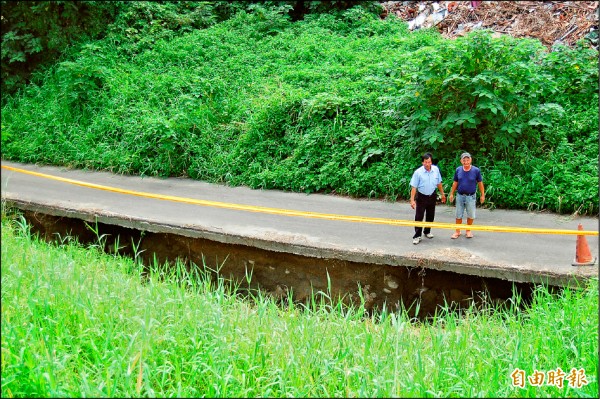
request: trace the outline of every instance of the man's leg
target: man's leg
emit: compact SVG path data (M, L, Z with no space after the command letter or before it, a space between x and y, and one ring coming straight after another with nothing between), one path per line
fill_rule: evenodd
M474 221L474 219L468 218L467 219L467 225L472 225ZM471 232L471 230L466 230L466 236L469 237L472 235Z
M462 224L462 220L465 208L464 200L463 196L457 193L456 200L456 224ZM461 232L460 228L457 228L451 238L457 238L460 236L460 232Z
M462 224L462 218L457 218L455 222L457 223L455 224ZM457 235L458 233L459 235L461 230L460 229L456 229L455 233L456 231Z
M428 222L433 222L435 217L436 198L434 195L433 197L428 199L428 202L425 215L425 221ZM431 229L430 227L425 227L423 231L424 234L426 235L430 233Z
M426 207L419 195L417 193L416 206L415 221L423 221L425 213ZM423 228L420 226L415 226L415 233L413 237L413 239L419 237L421 237Z
M472 225L474 221L475 217L476 207L476 201L475 196L473 196L468 198L465 208L466 208L467 218L467 225ZM466 230L466 237L468 238L472 238L473 236L471 230Z

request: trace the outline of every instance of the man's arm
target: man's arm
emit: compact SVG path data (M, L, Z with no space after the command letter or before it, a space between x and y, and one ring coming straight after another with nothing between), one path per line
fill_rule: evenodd
M443 189L442 183L438 183L437 187L442 196L441 201L442 199L442 203L445 203L446 201L446 196Z
M410 204L412 209L415 209L416 206L415 197L417 189L416 187L412 187L411 189L410 200Z
M454 181L451 187L450 193L449 196L449 201L452 202L454 198L454 192L456 191L458 184L458 182L456 181Z
M484 185L482 181L478 182L478 184L480 192L480 203L484 204L485 196Z

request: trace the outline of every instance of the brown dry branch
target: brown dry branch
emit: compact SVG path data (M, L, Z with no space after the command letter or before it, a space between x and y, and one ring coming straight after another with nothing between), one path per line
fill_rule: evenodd
M598 15L599 3L595 1L482 1L477 7L473 8L470 1L389 1L382 3L385 11L384 15L395 15L408 22L413 20L421 14L431 14L437 10L444 9L448 10L446 17L436 25L441 34L447 38L454 38L465 34L474 29L481 28L490 29L498 33L511 35L515 37L529 37L538 39L549 48L558 41L566 45L571 46L594 30L598 30Z

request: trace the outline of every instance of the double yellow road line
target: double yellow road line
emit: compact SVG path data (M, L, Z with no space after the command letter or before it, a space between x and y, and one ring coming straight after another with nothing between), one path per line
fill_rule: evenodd
M345 215L333 214L305 211L230 203L181 197L144 192L123 189L75 180L3 165L3 169L80 186L100 190L141 197L189 204L234 210L288 216L330 220L398 226L417 226L447 229L465 229L466 225L459 225L452 223L428 222L420 222L405 220ZM532 228L520 227L473 225L468 229L481 231L515 233L544 234L573 235L583 235L598 236L598 231Z

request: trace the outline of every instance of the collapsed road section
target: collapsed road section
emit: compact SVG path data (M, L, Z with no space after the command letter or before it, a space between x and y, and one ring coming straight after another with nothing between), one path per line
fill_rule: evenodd
M578 224L583 224L591 248L597 248L597 219L532 213L481 209L478 221L488 222L474 227L475 239L451 240L453 206L440 206L436 220L441 220L432 230L436 237L412 246L413 212L408 204L360 200L322 195L309 195L213 185L187 179L160 179L9 163L2 161L2 198L6 205L21 210L33 228L52 240L71 235L83 242L97 242L98 235L107 237L105 249L140 256L148 262L155 256L161 261L179 259L198 265L204 264L224 276L266 291L277 297L289 297L301 301L318 292L356 302L363 298L366 307L409 307L419 299L421 312L431 312L438 305L448 302L468 304L471 299L484 298L486 293L499 300L511 297L513 286L527 292L533 284L543 283L552 286L576 286L598 274L597 266L572 267Z
M85 220L78 217L54 216L49 213L64 213L56 210L45 209L41 211L22 211L23 215L34 233L51 242L62 242L68 237L75 237L78 242L86 244L101 244L106 252L136 258L146 265L171 263L178 260L191 267L198 267L215 272L226 279L235 281L241 291L258 289L278 299L306 302L323 292L329 297L356 306L362 304L368 310L385 308L392 310L407 309L410 316L433 315L439 306L450 306L454 308L469 307L474 303L478 306L490 301L503 302L517 292L525 302L530 297L534 285L495 278L486 278L432 269L433 261L418 258L405 267L381 264L358 262L331 257L314 257L257 248L250 245L225 243L185 234L171 226L147 226L149 230L139 230L118 225ZM21 204L21 208L31 209L36 207Z

